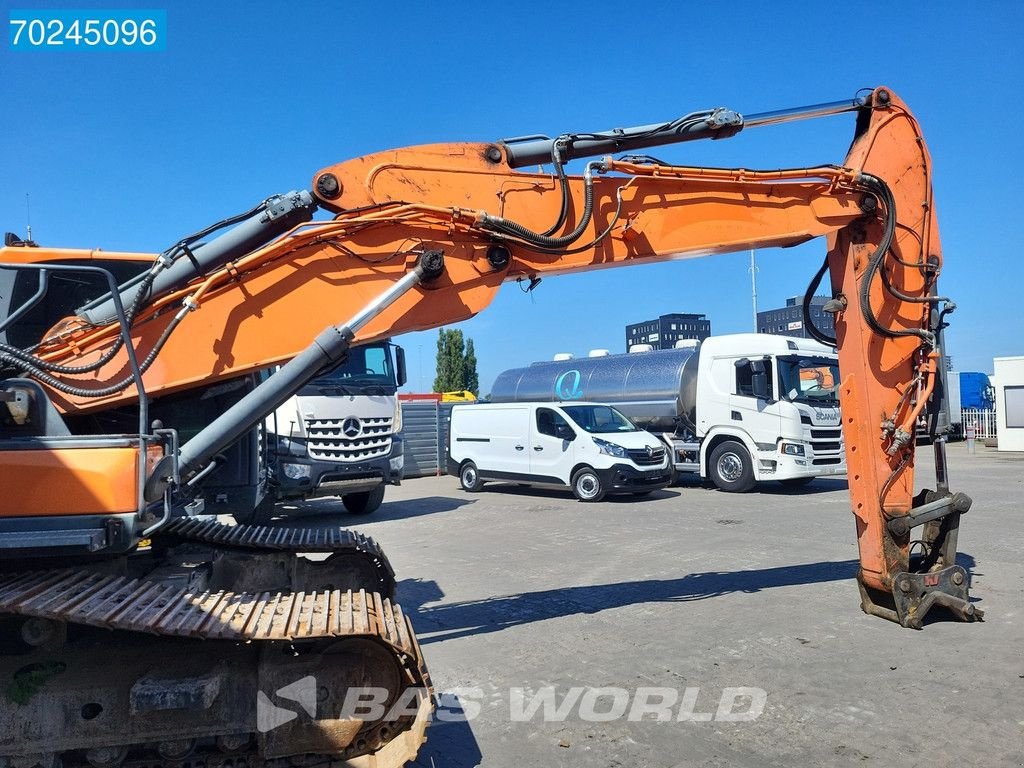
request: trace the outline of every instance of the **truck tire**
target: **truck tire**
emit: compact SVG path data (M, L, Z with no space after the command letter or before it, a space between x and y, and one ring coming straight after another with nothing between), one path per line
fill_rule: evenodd
M600 479L596 472L591 467L583 467L572 476L572 491L578 501L585 502L599 502L604 498L605 492Z
M484 483L480 478L476 465L471 461L466 461L460 469L459 478L462 489L468 492L479 492L483 487Z
M382 484L370 491L346 494L342 496L342 502L345 508L350 514L363 515L369 514L375 511L380 507L384 497L386 485Z
M754 487L755 483L751 459L747 450L741 442L729 440L719 444L712 452L708 462L708 475L716 487L721 491L740 493L749 491Z

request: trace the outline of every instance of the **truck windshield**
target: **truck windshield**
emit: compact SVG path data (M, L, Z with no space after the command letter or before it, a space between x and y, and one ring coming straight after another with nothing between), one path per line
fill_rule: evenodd
M780 391L787 400L815 405L824 405L833 406L838 405L839 368L836 360L827 358L787 357L778 360L779 371Z
M323 394L361 394L394 395L397 390L395 371L389 344L382 343L359 346L351 348L345 361L331 371L313 380L311 386L319 388Z
M614 408L604 405L576 405L572 406L562 406L562 410L569 416L571 420L588 433L596 434L638 431L636 427L624 416Z

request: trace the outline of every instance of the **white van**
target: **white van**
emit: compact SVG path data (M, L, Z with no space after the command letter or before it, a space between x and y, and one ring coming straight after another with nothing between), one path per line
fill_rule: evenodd
M447 469L449 474L459 477L462 488L472 492L480 490L486 480L501 481L543 486L570 487L579 501L597 502L607 494L644 494L670 485L672 470L664 444L651 434L636 427L616 409L608 405L586 402L566 403L513 403L462 405L453 407L449 432Z

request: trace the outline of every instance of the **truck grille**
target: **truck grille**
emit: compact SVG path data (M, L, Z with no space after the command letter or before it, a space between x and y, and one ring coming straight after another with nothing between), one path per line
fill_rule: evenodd
M388 455L391 451L392 437L392 419L387 417L361 419L361 430L359 434L350 438L341 430L345 419L311 419L306 422L307 444L310 458L323 461L342 462L355 462L364 461Z
M665 450L660 448L654 450L649 456L646 450L627 450L627 454L629 459L639 466L656 466L661 464L664 460Z

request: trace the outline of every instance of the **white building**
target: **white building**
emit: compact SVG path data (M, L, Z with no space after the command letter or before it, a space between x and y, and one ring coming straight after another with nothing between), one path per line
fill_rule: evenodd
M1003 451L1017 451L1024 452L1024 356L994 358L994 374L993 379L997 416L998 450Z

